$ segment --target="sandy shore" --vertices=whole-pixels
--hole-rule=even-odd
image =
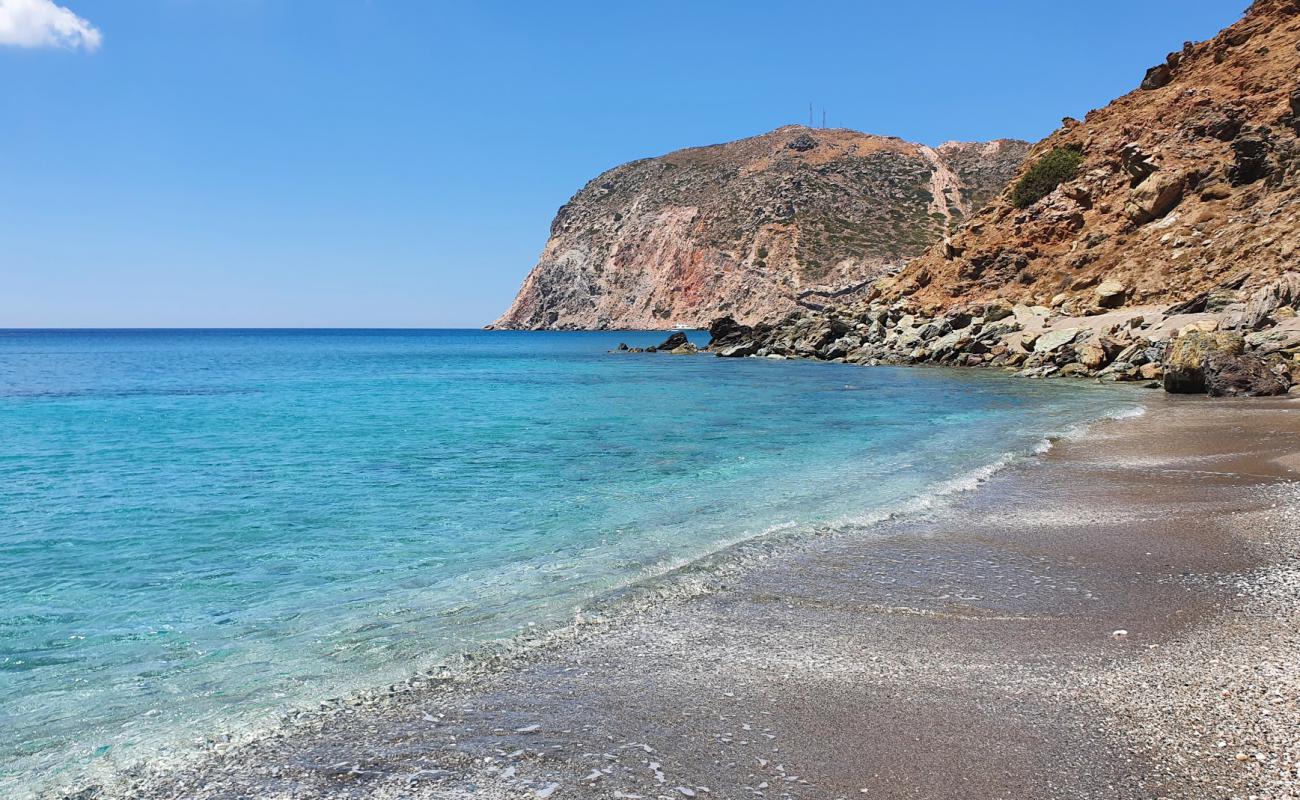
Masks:
[[[743,567],[699,567],[680,579],[703,589],[690,598],[668,599],[462,681],[429,681],[385,698],[303,717],[277,735],[212,754],[185,768],[141,774],[103,794],[155,798],[693,797],[848,798],[1295,798],[1300,741],[1300,483],[1300,401],[1220,401],[1151,396],[1147,416],[1104,424],[923,513],[868,528],[836,531],[800,541],[751,546]]]

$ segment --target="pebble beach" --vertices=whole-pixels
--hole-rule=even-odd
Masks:
[[[1104,422],[935,505],[859,529],[848,527],[793,541],[758,542],[688,569],[654,589],[595,610],[582,623],[539,642],[304,715],[253,741],[221,743],[183,764],[138,770],[98,789],[99,796],[225,798],[680,798],[684,797],[917,798],[1280,798],[1297,796],[1300,584],[1296,537],[1300,424],[1294,400],[1250,402],[1159,397],[1141,417]]]

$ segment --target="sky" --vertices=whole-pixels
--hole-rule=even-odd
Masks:
[[[1247,0],[1171,0],[848,2],[437,2],[423,0],[0,0],[0,327],[478,327],[503,312],[540,252],[555,211],[597,173],[628,160],[752,135],[806,120],[810,101],[830,124],[927,143],[1012,137],[1034,140],[1137,86],[1145,70],[1187,40],[1206,39],[1241,16]]]

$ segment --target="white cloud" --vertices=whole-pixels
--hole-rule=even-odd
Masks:
[[[67,8],[57,5],[51,0],[0,0],[0,45],[12,45],[22,47],[59,47],[92,51],[98,49],[102,40],[100,31]]]

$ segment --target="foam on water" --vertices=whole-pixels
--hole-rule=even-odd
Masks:
[[[716,569],[738,543],[800,536],[833,527],[861,529],[894,515],[925,510],[1043,449],[1081,423],[1135,409],[1133,392],[1090,384],[1022,381],[987,372],[854,367],[811,363],[605,354],[620,341],[646,346],[662,334],[534,334],[461,331],[177,331],[169,332],[0,332],[0,785],[0,796],[20,796],[42,783],[184,750],[197,738],[259,728],[292,708],[409,677],[483,645],[565,627],[595,601],[632,588],[654,594],[656,577],[670,573],[689,590],[693,570]]]

